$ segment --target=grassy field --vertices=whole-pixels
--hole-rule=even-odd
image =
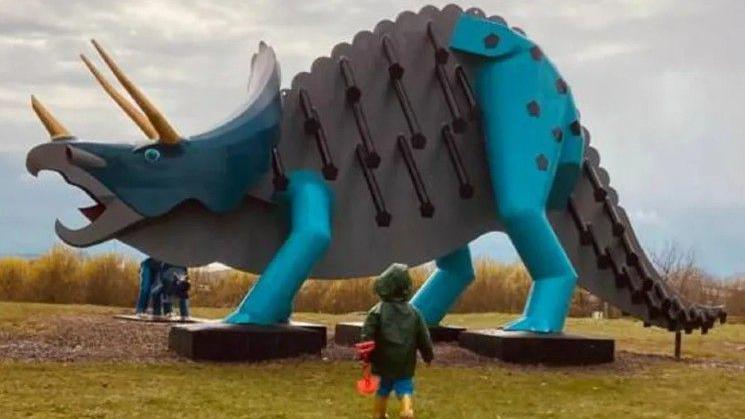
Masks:
[[[745,324],[718,326],[706,336],[684,336],[684,361],[676,361],[668,356],[672,350],[672,335],[657,329],[644,329],[638,322],[627,320],[594,321],[586,319],[569,319],[568,331],[617,338],[618,361],[612,365],[578,368],[518,367],[484,359],[476,365],[438,364],[418,369],[416,405],[418,418],[511,418],[515,417],[590,418],[643,417],[651,418],[740,417],[745,410]],[[370,399],[356,395],[353,385],[359,374],[359,366],[351,360],[308,359],[258,364],[198,364],[173,358],[154,362],[125,361],[109,362],[53,362],[30,359],[4,361],[0,352],[0,417],[236,417],[259,418],[346,418],[369,417]],[[38,334],[55,333],[53,320],[84,317],[102,321],[123,309],[89,306],[0,303],[0,346]],[[497,326],[512,317],[498,314],[450,315],[446,322],[475,328]],[[360,315],[297,314],[297,319],[333,324],[337,321],[355,319]],[[196,315],[219,318],[225,310],[195,309]],[[391,404],[391,414],[397,410],[396,403]]]

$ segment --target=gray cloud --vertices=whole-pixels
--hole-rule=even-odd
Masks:
[[[745,56],[740,45],[745,36],[745,2],[730,0],[713,2],[645,1],[549,1],[513,2],[484,0],[476,3],[489,13],[500,14],[539,43],[570,83],[583,116],[624,205],[628,208],[646,244],[654,248],[669,238],[694,249],[708,269],[723,274],[745,270],[738,238],[745,235],[745,177],[740,175],[745,129]],[[357,31],[371,28],[381,19],[392,19],[403,9],[417,10],[423,4],[411,1],[143,1],[125,2],[0,0],[0,151],[6,155],[0,161],[3,188],[10,192],[0,202],[0,231],[11,239],[0,245],[0,253],[44,249],[52,239],[48,225],[57,212],[53,209],[26,210],[34,203],[8,201],[21,192],[64,209],[72,204],[68,187],[48,181],[24,184],[21,164],[23,152],[46,137],[28,108],[28,95],[35,92],[75,132],[85,138],[127,140],[142,138],[138,132],[94,85],[77,58],[79,51],[93,55],[86,40],[96,36],[119,60],[121,64],[184,133],[196,133],[215,124],[237,107],[245,93],[249,59],[260,39],[276,47],[286,86],[295,73],[308,69],[315,56],[328,54],[335,43],[350,40]],[[476,246],[486,252],[499,247],[499,255],[512,255],[491,237]],[[36,240],[13,228],[19,221],[34,228]]]

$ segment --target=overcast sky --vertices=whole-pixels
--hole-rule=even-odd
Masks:
[[[585,124],[591,131],[593,140],[644,245],[652,252],[671,242],[693,251],[702,267],[722,277],[745,272],[745,181],[741,161],[745,156],[745,1],[502,1],[474,0],[474,4],[488,13],[503,15],[511,25],[522,27],[554,62],[572,87]],[[85,224],[74,208],[90,203],[88,198],[51,173],[36,181],[24,172],[25,152],[48,137],[29,109],[29,95],[34,92],[80,138],[130,142],[142,136],[92,81],[77,57],[81,51],[92,55],[88,39],[94,37],[103,43],[183,134],[196,134],[227,117],[243,101],[250,57],[261,39],[274,47],[282,66],[285,86],[297,72],[307,70],[316,56],[328,54],[335,44],[350,40],[358,30],[369,30],[381,19],[391,19],[404,10],[417,10],[426,3],[407,1],[278,1],[129,1],[125,2],[0,0],[0,254],[36,254],[54,244],[53,221],[57,217],[73,225]],[[476,242],[475,251],[508,261],[516,258],[507,239],[493,234]],[[110,244],[97,248],[124,250],[124,244]]]

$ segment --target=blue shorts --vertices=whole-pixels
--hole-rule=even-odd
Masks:
[[[380,377],[380,383],[376,395],[382,397],[388,397],[391,391],[395,391],[397,397],[401,397],[405,395],[413,396],[414,389],[414,385],[412,377],[395,379]]]

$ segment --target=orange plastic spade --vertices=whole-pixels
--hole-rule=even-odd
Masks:
[[[371,365],[368,363],[363,363],[363,377],[357,381],[357,391],[362,395],[368,395],[373,394],[377,390],[379,383],[379,378],[371,374]]]

